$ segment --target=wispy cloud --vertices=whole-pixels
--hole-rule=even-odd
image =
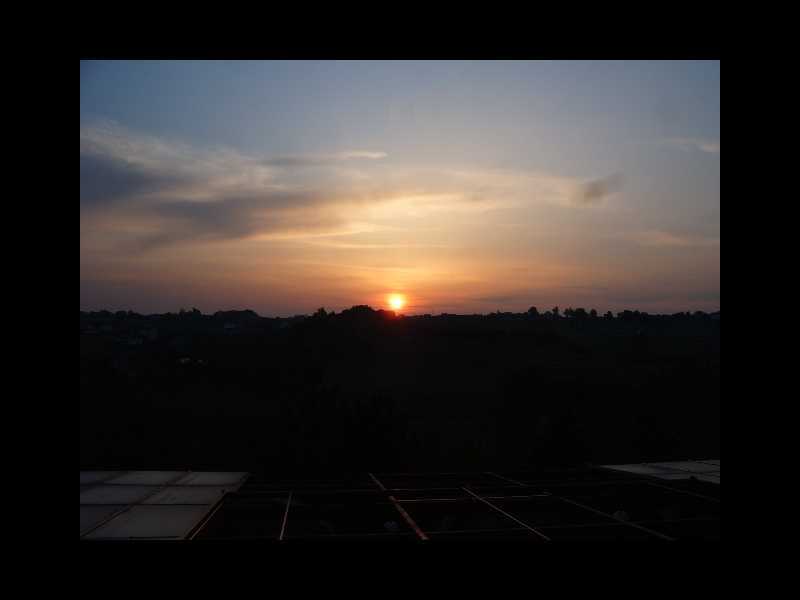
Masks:
[[[681,148],[687,150],[697,150],[708,153],[716,154],[720,154],[720,141],[718,140],[680,137],[678,138],[667,138],[664,142]]]
[[[619,174],[613,174],[606,177],[589,181],[579,185],[576,192],[573,197],[577,204],[597,204],[607,197],[621,189],[623,182],[623,177]]]
[[[340,162],[352,160],[376,160],[386,158],[387,154],[383,152],[359,151],[338,152],[340,153],[324,154],[302,155],[276,157],[264,160],[263,164],[271,166],[288,166],[293,167],[314,166],[339,163]]]
[[[348,242],[329,241],[323,238],[330,236],[317,236],[319,237],[303,240],[308,244],[316,246],[334,249],[351,250],[383,250],[400,249],[404,250],[438,248],[447,248],[448,246],[444,244],[389,243],[370,243]]]
[[[268,232],[323,231],[342,225],[343,220],[330,207],[350,200],[340,186],[325,180],[323,189],[270,166],[262,160],[225,148],[200,149],[181,143],[135,133],[112,122],[102,121],[81,126],[81,176],[80,199],[82,216],[96,228],[126,226],[128,231],[138,232],[133,242],[124,234],[124,250],[143,250],[183,241],[244,238]]]
[[[643,246],[660,247],[686,247],[684,248],[717,246],[721,243],[719,237],[711,237],[695,235],[681,234],[659,230],[647,230],[630,235],[630,238],[633,242]]]
[[[107,120],[81,124],[81,183],[80,192],[82,240],[99,231],[98,239],[117,240],[123,251],[143,251],[177,243],[283,236],[316,236],[352,232],[354,223],[385,227],[447,219],[449,215],[481,213],[501,208],[554,204],[564,206],[597,203],[621,187],[621,176],[614,175],[585,183],[569,178],[534,172],[482,169],[459,170],[436,168],[381,166],[383,152],[359,150],[327,154],[271,158],[247,155],[229,148],[204,148],[133,132]]]

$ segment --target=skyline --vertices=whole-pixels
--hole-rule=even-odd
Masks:
[[[554,306],[655,312],[719,311],[720,217],[719,62],[337,61],[103,61],[81,63],[81,310],[132,310],[143,313],[170,312],[194,305],[204,313],[246,308],[271,317],[310,313],[322,306],[337,311],[361,304],[388,309],[390,294],[405,296],[405,314],[547,310]]]

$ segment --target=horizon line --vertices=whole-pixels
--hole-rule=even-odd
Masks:
[[[154,312],[139,312],[129,309],[112,310],[108,309],[96,309],[88,310],[81,308],[80,313],[104,313],[117,314],[122,313],[143,316],[155,316],[189,314],[196,310],[202,316],[213,316],[219,313],[241,313],[250,312],[261,318],[278,318],[289,319],[299,317],[312,316],[321,309],[325,310],[327,315],[337,315],[355,308],[366,307],[375,312],[391,313],[398,317],[437,316],[486,316],[511,314],[512,315],[529,315],[529,310],[520,311],[502,310],[480,313],[476,312],[468,313],[441,312],[437,313],[407,313],[385,308],[376,308],[366,304],[358,304],[336,311],[322,306],[308,313],[297,313],[287,316],[261,314],[256,310],[247,308],[241,309],[222,309],[207,313],[193,307],[189,308],[185,307],[180,308],[176,311]],[[589,315],[592,310],[596,310],[597,318],[602,318],[609,313],[614,316],[628,312],[651,316],[671,316],[681,314],[693,315],[699,313],[710,315],[721,312],[719,307],[712,311],[698,310],[683,310],[671,312],[650,312],[642,310],[629,308],[616,311],[608,310],[602,312],[598,310],[589,308],[557,305],[549,309],[538,311],[538,307],[530,307],[537,308],[538,316],[553,315],[553,308],[557,308],[559,318],[565,318],[564,311],[569,310],[573,311],[583,309]]]

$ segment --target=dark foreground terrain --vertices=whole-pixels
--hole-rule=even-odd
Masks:
[[[81,313],[81,375],[80,406],[81,469],[222,469],[298,475],[338,471],[411,471],[516,470],[561,466],[720,457],[720,313],[657,316],[628,312],[602,317],[579,310],[564,313],[397,317],[387,312],[356,307],[341,313],[282,319],[263,318],[249,311],[203,315],[196,311],[145,316],[128,313]]]

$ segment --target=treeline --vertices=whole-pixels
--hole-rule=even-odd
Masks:
[[[290,474],[344,470],[489,470],[571,464],[719,457],[719,321],[706,314],[650,315],[628,311],[609,319],[582,312],[506,313],[404,317],[360,305],[336,314],[321,309],[308,318],[272,319],[237,311],[204,316],[197,311],[145,317],[127,313],[82,313],[81,352],[81,468],[206,468],[284,471]]]
[[[630,320],[635,319],[660,318],[719,318],[720,311],[709,313],[702,311],[688,312],[678,312],[670,314],[652,314],[637,310],[622,310],[615,314],[608,310],[601,317],[596,309],[573,308],[569,307],[562,310],[557,307],[541,312],[533,305],[524,313],[503,312],[499,311],[485,314],[457,315],[442,312],[439,317],[468,316],[472,317],[521,316],[533,318],[567,318],[582,319],[597,318]],[[112,312],[107,310],[95,311],[80,311],[81,319],[97,319],[101,320],[135,318],[150,318],[157,319],[209,317],[215,319],[242,321],[262,319],[291,320],[302,320],[308,315],[296,315],[292,317],[262,317],[252,310],[242,310],[218,311],[207,316],[196,308],[182,308],[176,313],[171,312],[145,315],[128,310]],[[339,316],[354,318],[374,316],[385,318],[394,318],[398,316],[394,311],[373,308],[367,305],[357,305],[339,312]],[[337,312],[321,307],[309,316],[316,318],[337,317]],[[437,315],[424,314],[411,316],[399,315],[407,318],[432,318]]]

